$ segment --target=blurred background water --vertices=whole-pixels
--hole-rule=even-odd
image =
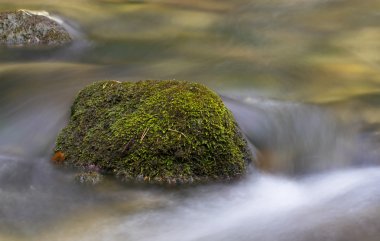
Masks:
[[[172,0],[65,0],[0,0],[0,10],[30,9],[47,11],[62,21],[74,38],[73,44],[55,49],[0,47],[0,240],[218,240],[345,240],[377,240],[380,235],[380,174],[378,149],[380,128],[380,2],[376,0],[359,1],[355,0],[201,0],[184,1]],[[70,106],[77,92],[87,84],[104,79],[131,81],[150,79],[182,79],[203,83],[218,92],[232,111],[250,142],[256,146],[260,170],[268,173],[256,172],[240,183],[174,190],[155,187],[144,187],[118,183],[112,180],[96,187],[79,186],[73,182],[73,172],[56,169],[49,161],[57,132],[67,123]]]

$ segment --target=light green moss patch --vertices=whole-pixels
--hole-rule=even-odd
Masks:
[[[82,90],[78,95],[72,107],[70,122],[67,127],[62,130],[58,137],[55,150],[63,152],[65,156],[65,164],[80,167],[94,165],[104,172],[111,173],[125,180],[135,180],[158,183],[181,183],[202,182],[210,180],[227,180],[240,177],[245,174],[247,166],[251,158],[245,142],[230,111],[226,108],[218,95],[202,85],[183,81],[141,81],[136,83],[108,81],[94,83]]]

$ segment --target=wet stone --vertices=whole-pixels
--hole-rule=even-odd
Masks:
[[[87,172],[83,172],[76,174],[75,179],[78,183],[82,184],[95,185],[102,182],[103,178],[103,177],[100,173],[93,171],[89,171]]]
[[[102,81],[91,84],[80,91],[71,108],[71,117],[68,124],[58,136],[55,149],[56,157],[64,156],[64,165],[74,167],[87,167],[88,170],[108,174],[128,182],[176,185],[187,184],[209,183],[215,181],[228,181],[241,178],[247,173],[248,167],[253,161],[246,142],[232,114],[226,107],[221,99],[215,92],[200,84],[186,81],[168,80],[148,80],[136,82]],[[79,176],[80,182],[92,181],[92,175]]]
[[[41,14],[24,10],[18,10],[11,12],[0,12],[0,45],[13,46],[35,46],[39,45],[58,46],[66,44],[72,41],[72,40],[68,32],[60,25],[46,14]]]

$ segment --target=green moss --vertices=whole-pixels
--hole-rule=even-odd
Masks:
[[[78,95],[72,107],[70,121],[67,127],[63,129],[58,137],[55,150],[65,153],[65,164],[81,167],[91,165],[95,165],[105,172],[113,173],[118,177],[128,180],[142,180],[150,182],[177,183],[185,183],[212,180],[226,180],[242,176],[246,171],[250,157],[245,141],[242,137],[231,113],[224,105],[219,96],[202,85],[183,81],[141,81],[136,83],[108,81],[94,83],[82,90]]]

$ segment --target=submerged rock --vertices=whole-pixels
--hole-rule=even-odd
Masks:
[[[94,165],[102,172],[111,173],[124,180],[154,183],[182,183],[203,182],[215,180],[228,180],[240,177],[246,173],[247,167],[252,158],[242,135],[230,111],[226,108],[218,95],[202,85],[183,81],[153,81],[149,80],[135,83],[111,81],[97,82],[83,89],[78,95],[71,109],[71,117],[67,126],[62,130],[57,139],[55,151],[65,156],[64,165],[79,167]]]
[[[29,46],[40,45],[59,46],[70,42],[71,38],[68,32],[54,20],[48,17],[48,14],[43,15],[35,12],[23,10],[16,10],[18,11],[0,12],[0,44],[10,46]]]
[[[88,172],[81,172],[77,174],[76,173],[75,179],[78,183],[83,184],[95,185],[103,181],[103,176],[99,173],[94,171],[90,171]]]

